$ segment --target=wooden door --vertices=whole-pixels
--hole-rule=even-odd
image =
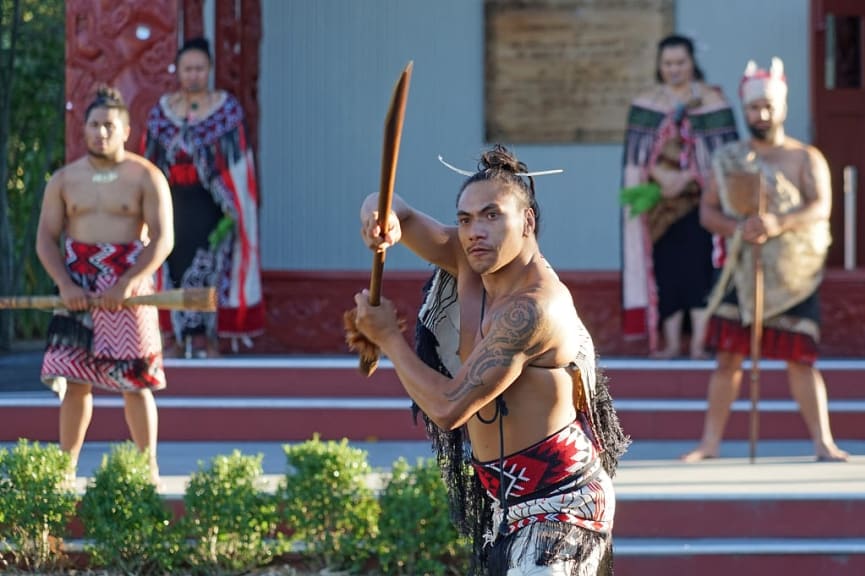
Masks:
[[[812,97],[814,128],[813,143],[825,154],[831,169],[833,193],[833,208],[831,220],[833,239],[828,262],[829,266],[855,268],[865,265],[865,165],[865,75],[863,71],[863,56],[865,52],[865,3],[860,0],[811,0],[812,57]]]

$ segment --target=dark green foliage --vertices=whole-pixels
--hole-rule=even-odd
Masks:
[[[64,158],[65,95],[64,90],[65,68],[65,2],[61,0],[0,0],[0,128],[0,169],[0,293],[50,293],[54,286],[35,256],[35,236],[43,190],[49,174],[61,166]],[[11,337],[32,338],[43,334],[50,316],[43,311],[16,311],[14,335],[11,324],[12,312],[0,312],[0,349],[9,347]]]
[[[185,556],[194,573],[211,575],[242,572],[267,563],[272,559],[274,552],[274,538],[278,519],[276,498],[265,489],[262,466],[263,455],[247,456],[236,450],[229,456],[216,456],[208,466],[199,462],[199,470],[192,475],[184,497],[185,514],[181,523],[184,535],[192,542]]]
[[[63,556],[60,548],[67,529],[67,524],[75,509],[77,497],[67,482],[67,474],[71,464],[69,456],[54,445],[41,445],[37,442],[32,443],[22,439],[12,451],[0,450],[0,536],[0,544],[12,557],[17,566],[24,569],[35,570],[57,567],[63,562]]]
[[[230,456],[218,456],[191,476],[184,496],[185,514],[176,522],[150,480],[149,458],[130,443],[114,446],[92,478],[79,507],[90,568],[105,568],[109,574],[148,575],[174,574],[229,575],[248,573],[271,563],[279,563],[286,544],[293,544],[292,561],[314,571],[325,568],[346,573],[397,576],[448,576],[466,573],[468,549],[450,522],[445,490],[435,460],[422,460],[413,468],[402,459],[393,463],[391,477],[374,475],[364,451],[348,445],[348,441],[322,443],[317,437],[304,443],[284,446],[289,471],[275,493],[265,483],[262,471],[262,455],[246,456],[235,450]],[[22,440],[12,453],[0,449],[0,560],[4,554],[20,569],[45,573],[68,565],[62,541],[77,500],[67,480],[70,458],[53,444],[45,447]],[[277,532],[281,509],[285,532]],[[383,483],[379,493],[372,484],[378,479]]]
[[[306,556],[317,566],[357,571],[362,568],[373,555],[377,531],[379,508],[373,491],[368,484],[371,469],[367,461],[367,453],[362,450],[350,447],[347,440],[322,442],[317,437],[300,444],[284,446],[289,471],[282,489],[285,522],[291,533],[291,541],[303,543]]]
[[[432,458],[422,461],[412,468],[403,458],[393,463],[391,478],[379,499],[381,510],[378,552],[382,570],[385,574],[396,576],[408,576],[458,574],[465,574],[468,566],[468,549],[465,542],[461,540],[449,517],[447,494],[436,462]]]
[[[87,489],[80,506],[79,516],[84,525],[85,536],[89,541],[85,548],[90,555],[91,564],[121,571],[125,574],[149,575],[170,572],[179,547],[179,541],[170,528],[171,514],[151,481],[148,455],[139,451],[134,444],[127,442],[112,447],[110,454],[105,457]]]

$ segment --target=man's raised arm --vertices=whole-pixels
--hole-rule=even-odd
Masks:
[[[363,202],[360,213],[361,223],[361,235],[368,246],[374,250],[385,249],[401,241],[413,252],[423,259],[446,270],[453,275],[457,274],[460,249],[455,227],[444,225],[428,215],[413,208],[399,196],[394,194],[392,205],[392,211],[384,238],[381,237],[378,221],[378,194],[374,193],[368,196]]]
[[[526,364],[542,351],[542,334],[546,333],[548,324],[536,299],[522,295],[515,296],[493,315],[490,330],[476,346],[467,360],[453,379],[447,378],[425,364],[410,347],[397,326],[393,304],[383,299],[380,307],[370,306],[363,292],[354,297],[358,308],[358,328],[376,343],[392,362],[399,378],[408,394],[441,429],[454,429],[463,425],[479,410],[505,391],[522,373]]]

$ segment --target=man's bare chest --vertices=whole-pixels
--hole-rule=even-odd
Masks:
[[[757,156],[758,159],[765,175],[768,175],[769,183],[773,185],[780,181],[793,186],[800,190],[803,184],[802,179],[804,157],[795,151],[781,149],[762,153]]]
[[[121,216],[134,216],[141,213],[141,204],[142,200],[140,192],[122,178],[110,183],[72,182],[64,189],[64,194],[67,216],[72,217],[98,213]]]
[[[483,285],[479,278],[469,274],[463,274],[458,280],[459,308],[459,354],[463,362],[468,358],[478,341],[482,338],[481,325],[484,315],[484,292]]]

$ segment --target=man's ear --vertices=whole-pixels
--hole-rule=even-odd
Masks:
[[[527,208],[525,212],[525,216],[523,236],[527,237],[531,236],[534,232],[535,228],[535,216],[534,212],[532,208]]]

